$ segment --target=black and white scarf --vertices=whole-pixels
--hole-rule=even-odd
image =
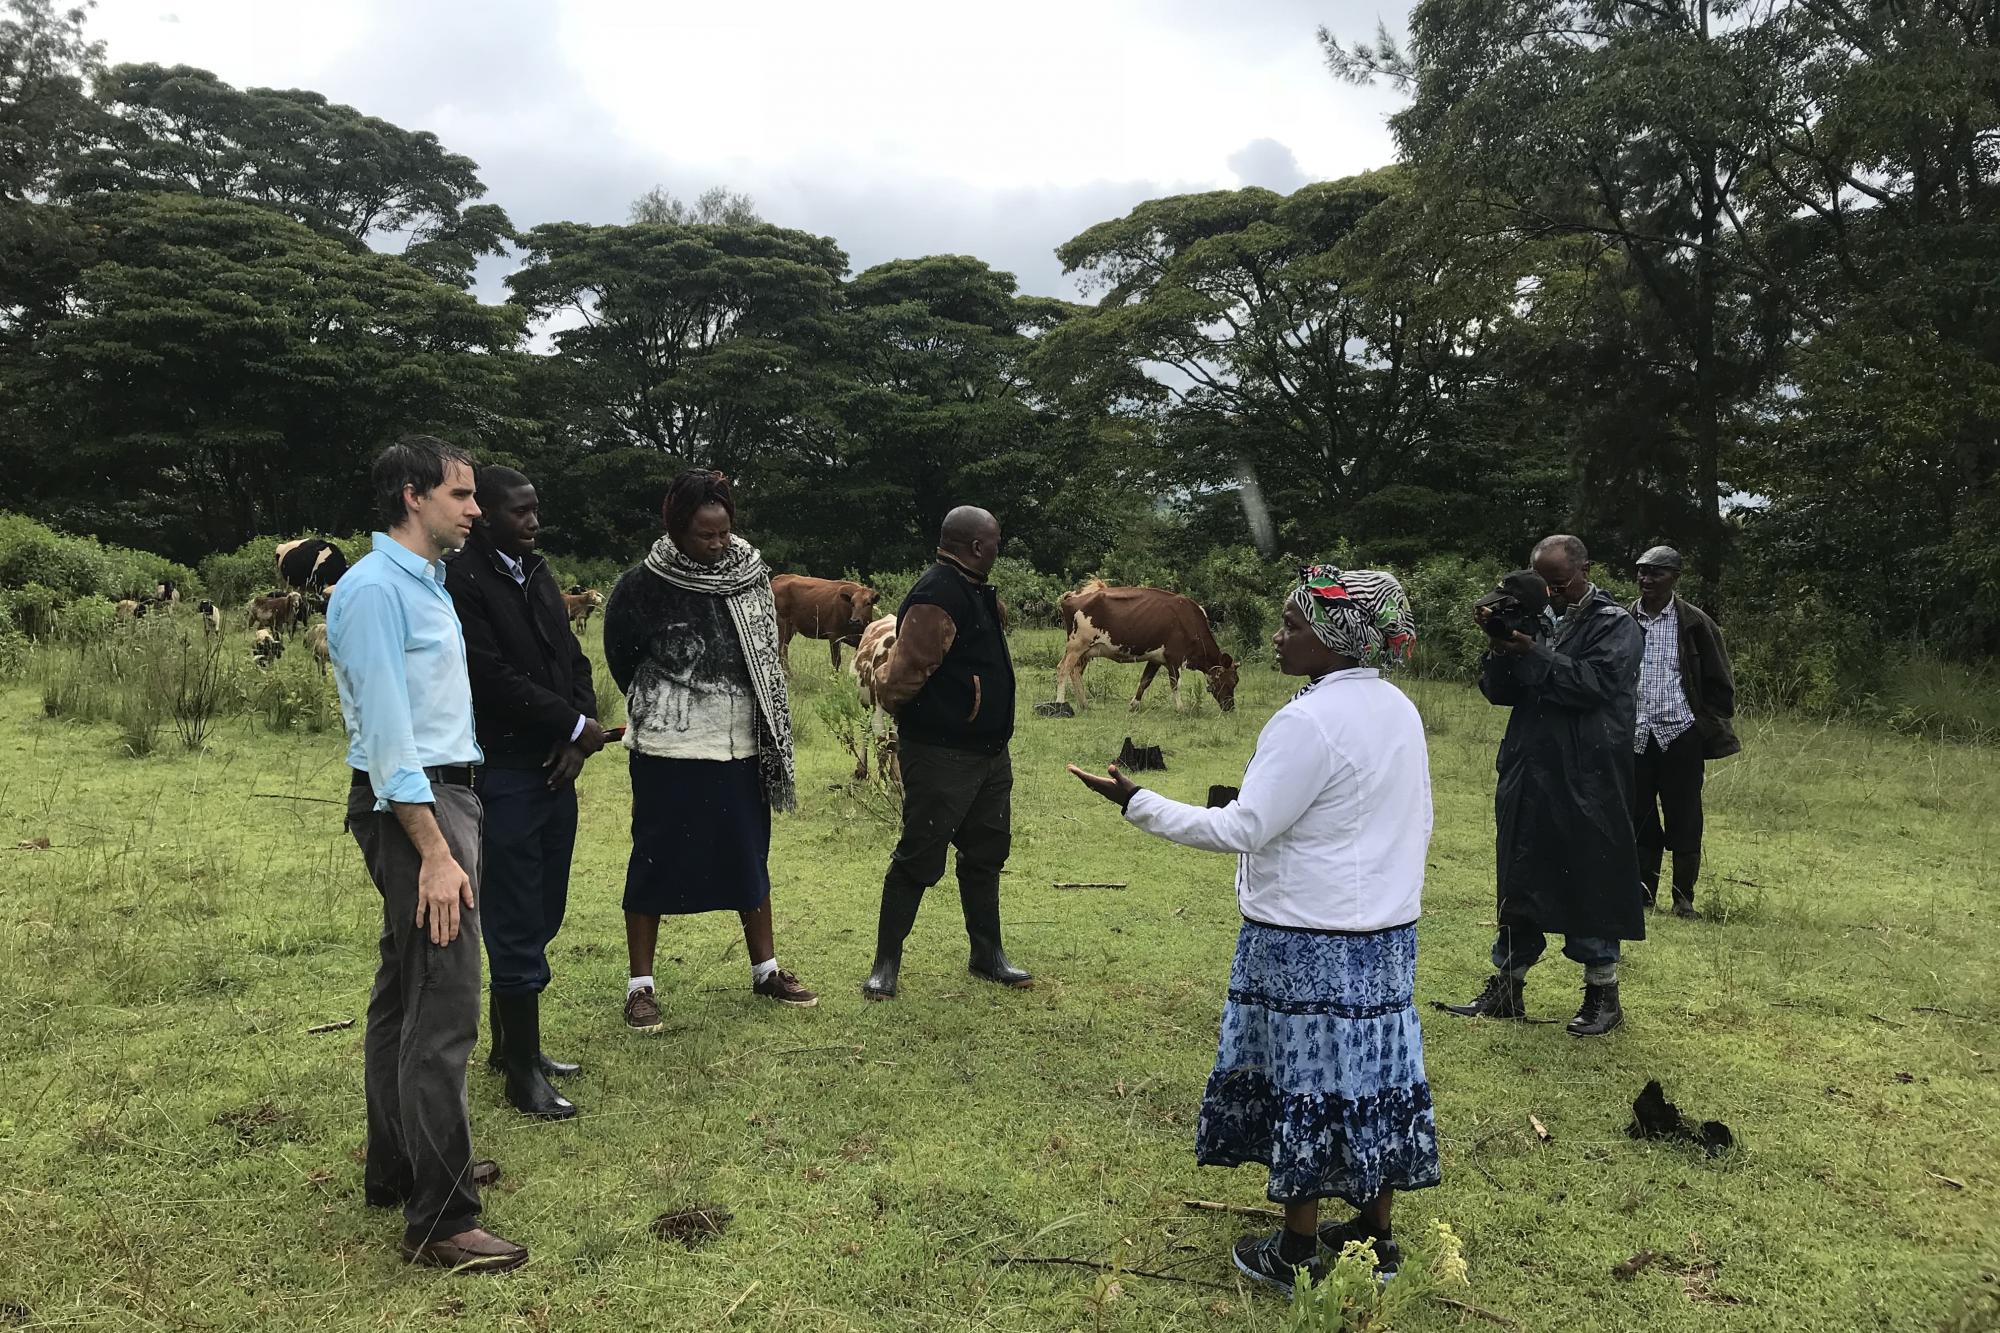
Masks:
[[[689,558],[664,534],[654,545],[644,561],[647,570],[676,588],[724,598],[748,668],[757,707],[760,768],[767,800],[774,810],[795,809],[795,764],[787,688],[779,647],[778,626],[769,572],[758,551],[740,536],[732,536],[729,551],[714,565],[703,565]]]

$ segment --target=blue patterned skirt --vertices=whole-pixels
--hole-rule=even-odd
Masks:
[[[1270,1171],[1268,1198],[1285,1204],[1338,1196],[1359,1209],[1372,1202],[1385,1187],[1401,1191],[1437,1185],[1440,1175],[1433,1106],[1423,1064],[1420,1025],[1413,1001],[1416,945],[1415,924],[1360,935],[1281,928],[1245,921],[1239,935],[1214,1071],[1208,1082],[1197,1128],[1196,1155],[1202,1165],[1266,1164]]]

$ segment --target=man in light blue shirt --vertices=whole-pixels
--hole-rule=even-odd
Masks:
[[[463,546],[478,515],[471,457],[432,436],[408,436],[383,452],[373,467],[373,488],[386,531],[374,533],[373,549],[335,585],[326,616],[328,642],[349,741],[350,790],[347,821],[384,903],[380,961],[369,1003],[364,1055],[368,1137],[364,1193],[371,1206],[402,1206],[407,1224],[401,1250],[407,1261],[471,1272],[504,1272],[526,1261],[527,1251],[477,1226],[481,1206],[465,1090],[466,1066],[476,1038],[481,981],[477,891],[480,876],[481,812],[472,777],[483,757],[476,741],[464,639],[444,581],[443,554]]]

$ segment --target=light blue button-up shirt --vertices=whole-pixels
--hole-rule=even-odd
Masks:
[[[383,532],[375,532],[372,551],[342,576],[333,589],[326,612],[328,644],[349,743],[348,765],[369,774],[378,812],[390,803],[427,804],[435,801],[424,767],[473,764],[484,760],[476,738],[464,639],[454,606],[445,586],[443,563],[426,561]]]

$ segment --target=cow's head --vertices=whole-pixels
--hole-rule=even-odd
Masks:
[[[1205,673],[1211,693],[1214,697],[1220,710],[1226,714],[1234,709],[1234,698],[1239,679],[1238,665],[1234,658],[1225,653],[1220,663]]]
[[[877,590],[865,587],[851,587],[840,590],[839,601],[846,634],[850,636],[858,636],[875,617],[880,594]]]

